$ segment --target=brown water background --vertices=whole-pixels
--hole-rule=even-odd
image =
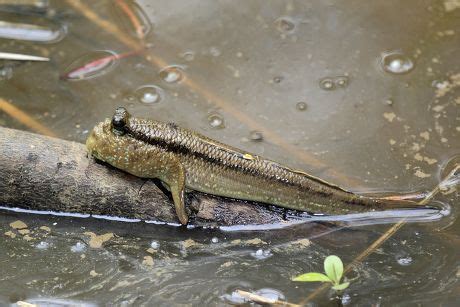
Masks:
[[[83,142],[94,124],[111,115],[117,106],[126,106],[133,114],[176,123],[226,143],[309,172],[354,191],[408,193],[430,191],[460,158],[460,4],[457,0],[359,1],[171,1],[34,1],[44,7],[21,8],[0,3],[0,21],[39,26],[29,31],[31,39],[0,38],[0,51],[49,56],[50,62],[0,62],[0,98],[23,112],[61,138]],[[322,223],[311,223],[290,229],[246,232],[230,232],[217,229],[180,229],[171,226],[121,222],[87,218],[48,216],[2,211],[0,217],[0,304],[40,300],[62,304],[168,305],[172,302],[185,305],[245,303],[234,291],[240,289],[299,303],[320,286],[316,283],[293,283],[291,277],[308,271],[321,271],[325,256],[336,253],[347,264],[392,225],[353,225],[344,228]],[[459,299],[460,254],[459,191],[437,198],[451,207],[451,215],[435,222],[407,224],[347,276],[355,279],[342,297],[342,303],[355,306],[430,305],[455,306]],[[0,109],[0,126],[34,131],[27,123]],[[307,304],[336,305],[333,292],[326,291]],[[95,248],[90,234],[114,234],[101,248]],[[10,222],[25,221],[29,232],[11,229]],[[0,22],[0,35],[13,32]],[[76,71],[90,62],[97,68]],[[131,54],[145,45],[148,50]]]

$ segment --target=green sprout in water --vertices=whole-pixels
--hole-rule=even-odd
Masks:
[[[329,255],[324,261],[324,270],[326,274],[315,272],[306,273],[293,278],[293,281],[310,282],[327,282],[332,284],[332,288],[337,291],[341,291],[345,289],[349,286],[350,282],[340,283],[344,271],[343,264],[340,258],[334,255]]]

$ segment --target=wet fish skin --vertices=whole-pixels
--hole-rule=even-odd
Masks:
[[[174,124],[132,117],[125,108],[118,108],[112,118],[98,124],[91,132],[86,143],[89,153],[95,157],[135,176],[146,178],[158,178],[169,186],[179,221],[187,225],[188,217],[185,209],[184,196],[186,188],[215,195],[262,202],[296,210],[328,214],[343,214],[400,208],[421,207],[412,201],[392,200],[360,196],[311,175],[282,165],[278,163],[224,144],[193,131],[181,128]]]

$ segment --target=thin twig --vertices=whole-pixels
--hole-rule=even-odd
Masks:
[[[2,98],[0,98],[0,109],[15,119],[22,124],[28,127],[36,132],[49,136],[56,137],[57,135],[52,131],[48,128],[31,117],[26,113]]]
[[[369,246],[356,257],[350,264],[345,267],[344,274],[349,272],[353,267],[360,263],[378,248],[386,241],[391,237],[400,229],[406,224],[405,219],[402,219],[397,223],[392,226],[383,234]],[[424,199],[419,202],[420,205],[425,205],[435,196],[441,191],[441,187],[443,183],[450,179],[460,169],[460,165],[457,165],[431,192],[426,195]],[[301,302],[300,305],[304,305],[316,297],[325,290],[329,289],[331,285],[328,283],[324,283],[319,287]]]
[[[127,3],[123,0],[117,0],[116,3],[127,16],[136,31],[136,33],[139,39],[143,40],[145,37],[144,30],[141,23],[134,12],[131,10],[130,6],[126,4]]]
[[[273,305],[274,306],[283,306],[296,307],[300,307],[300,305],[295,304],[283,301],[280,301],[276,299],[271,299],[249,292],[241,290],[236,290],[236,293],[249,300],[256,303]]]

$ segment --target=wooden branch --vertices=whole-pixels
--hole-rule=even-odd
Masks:
[[[35,210],[100,215],[178,223],[172,202],[155,181],[138,178],[101,163],[88,156],[84,145],[76,143],[17,130],[0,127],[0,206]],[[211,196],[196,192],[187,192],[187,205],[193,225],[224,225],[277,223],[282,221],[282,213],[270,210],[267,206]]]

